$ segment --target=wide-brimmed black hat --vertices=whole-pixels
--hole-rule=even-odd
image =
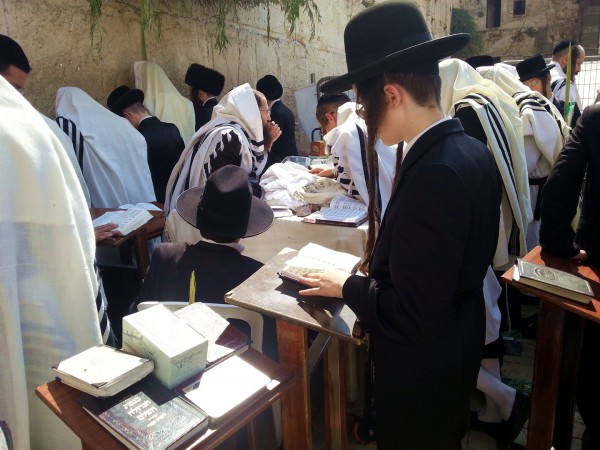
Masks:
[[[492,66],[496,63],[493,57],[489,55],[476,55],[466,59],[465,62],[475,69],[479,67],[486,66]]]
[[[0,34],[0,65],[13,65],[19,69],[26,73],[30,73],[31,69],[27,56],[20,45],[10,37]]]
[[[123,110],[136,103],[143,103],[144,99],[144,92],[138,89],[131,89],[127,86],[123,85],[118,87],[111,92],[107,99],[107,105],[110,111],[118,115],[123,116]]]
[[[324,93],[342,92],[351,89],[353,84],[385,72],[429,74],[439,74],[438,61],[460,50],[467,45],[471,35],[464,33],[433,39],[423,15],[417,6],[411,3],[396,1],[389,1],[369,8],[352,18],[345,28],[344,37],[348,73],[333,79],[323,84],[320,89]]]
[[[282,96],[283,92],[283,87],[279,81],[275,76],[271,75],[266,75],[258,80],[256,84],[256,89],[265,95],[266,99],[270,101],[278,99]]]
[[[196,187],[183,192],[178,198],[176,204],[177,211],[184,220],[194,227],[200,230],[201,234],[208,234],[232,239],[254,236],[266,231],[271,225],[274,217],[272,209],[266,202],[252,195],[248,174],[238,166],[227,165],[214,172],[208,177],[205,187]]]
[[[208,93],[215,96],[220,95],[224,87],[225,77],[220,73],[215,70],[206,67],[196,63],[194,63],[189,66],[185,76],[185,83],[194,88]]]
[[[545,60],[541,54],[536,55],[522,61],[516,65],[516,69],[519,76],[520,81],[525,81],[535,77],[539,77],[544,75],[550,71],[555,65],[554,63],[546,64]]]

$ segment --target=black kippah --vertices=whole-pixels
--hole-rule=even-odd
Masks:
[[[9,37],[4,35],[0,35],[0,66],[13,65],[24,72],[28,74],[31,70],[28,59],[20,45],[15,41]]]
[[[552,53],[554,55],[558,53],[568,49],[568,48],[570,44],[572,48],[573,47],[578,44],[578,42],[574,40],[563,40],[559,42],[554,46]]]
[[[337,102],[341,102],[345,103],[351,101],[351,100],[347,94],[343,93],[336,93],[332,94],[325,94],[321,96],[318,100],[317,106],[324,104],[332,103]]]

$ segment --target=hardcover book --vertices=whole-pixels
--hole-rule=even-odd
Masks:
[[[208,306],[200,302],[197,302],[174,312],[175,315],[187,323],[187,325],[201,334],[208,340],[207,368],[230,356],[240,354],[249,348],[250,343],[248,338],[245,334]]]
[[[228,414],[239,407],[243,407],[249,401],[257,395],[261,394],[264,389],[268,389],[271,378],[244,360],[244,354],[230,357],[207,369],[202,373],[186,381],[177,387],[175,391],[187,400],[202,409],[209,417],[211,425],[217,426]]]
[[[87,413],[130,449],[151,450],[164,450],[177,448],[193,438],[197,437],[205,431],[208,426],[208,419],[205,413],[160,384],[154,377],[149,377],[132,386],[118,395],[107,399],[99,399],[84,395],[80,400],[80,404]]]
[[[362,202],[346,196],[338,195],[332,199],[329,207],[325,207],[303,218],[303,222],[322,224],[350,226],[356,227],[367,221],[367,205]]]
[[[97,397],[105,397],[114,395],[148,375],[155,367],[151,360],[104,345],[97,345],[61,362],[53,369],[62,382],[70,386]]]
[[[117,225],[116,231],[124,236],[129,234],[142,226],[154,217],[145,209],[137,208],[133,208],[122,211],[110,211],[105,213],[93,220],[93,226],[96,227],[110,223],[113,223]]]
[[[585,304],[589,303],[593,296],[593,292],[588,282],[581,278],[566,272],[518,259],[517,264],[513,272],[513,280],[536,288],[545,291]]]
[[[296,256],[286,262],[284,268],[278,273],[282,277],[293,281],[300,282],[300,277],[306,276],[309,273],[318,273],[326,270],[333,269],[341,270],[351,274],[355,273],[362,258],[346,253],[332,250],[314,243],[310,243],[300,249]]]
[[[152,360],[155,366],[154,374],[167,388],[171,389],[186,379],[200,372],[205,368],[207,359],[208,342],[207,338],[187,325],[186,322],[176,316],[163,305],[159,304],[151,308],[124,317],[122,330],[123,336],[123,349]]]

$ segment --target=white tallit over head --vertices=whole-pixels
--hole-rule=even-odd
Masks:
[[[179,92],[158,64],[148,61],[136,61],[134,64],[135,86],[144,92],[144,106],[154,115],[164,122],[175,124],[179,130],[182,138],[186,144],[195,133],[195,118],[193,105],[191,101],[179,93]]]
[[[55,121],[40,113],[40,114],[46,123],[56,136],[61,143],[67,155],[73,166],[76,176],[79,181],[88,206],[89,208],[91,205],[91,201],[89,191],[77,160],[72,141],[69,136],[61,130]]]
[[[84,165],[82,171],[88,187],[93,207],[110,207],[114,208],[127,203],[134,204],[142,202],[150,202],[156,200],[147,159],[147,146],[144,137],[125,119],[116,115],[101,105],[80,89],[75,87],[64,87],[57,90],[56,107],[56,114],[74,122],[83,137],[84,143]]]
[[[4,78],[0,77],[0,190],[0,235],[2,239],[0,265],[0,419],[7,422],[14,440],[15,449],[43,448],[52,449],[80,448],[79,439],[34,395],[35,387],[55,379],[51,367],[64,359],[101,342],[95,298],[98,288],[94,272],[95,238],[85,198],[71,164],[61,144],[39,114]]]
[[[477,71],[463,61],[451,58],[440,62],[440,76],[442,80],[441,105],[443,113],[454,116],[456,111],[462,107],[472,107],[480,120],[487,138],[488,146],[494,157],[504,186],[501,208],[501,221],[498,245],[493,264],[495,268],[500,268],[509,263],[509,255],[522,256],[527,252],[525,235],[528,223],[532,220],[532,212],[530,203],[528,179],[524,148],[523,126],[515,100],[491,81],[484,79]]]

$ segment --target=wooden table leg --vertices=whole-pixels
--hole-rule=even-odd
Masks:
[[[324,360],[324,374],[326,445],[327,449],[343,450],[347,448],[346,407],[345,360],[344,343],[337,338],[333,338],[331,343],[328,348]]]
[[[583,331],[585,319],[572,313],[566,313],[565,318],[565,328],[563,344],[559,389],[557,399],[556,416],[554,426],[554,431],[553,444],[556,450],[569,450],[571,449],[576,398],[577,377],[583,336]]]
[[[281,397],[282,407],[283,440],[285,450],[312,450],[311,418],[308,361],[307,330],[303,327],[280,320],[276,320],[279,355],[279,363],[294,373],[296,377],[296,383]]]
[[[150,261],[150,256],[148,246],[148,242],[145,227],[143,227],[140,231],[135,234],[134,238],[134,242],[136,254],[137,264],[139,274],[142,281],[145,278]]]
[[[532,384],[532,403],[528,431],[527,450],[546,450],[551,449],[559,385],[559,378],[563,349],[563,339],[565,332],[565,310],[541,299],[539,306],[536,345],[534,361],[534,370]]]

